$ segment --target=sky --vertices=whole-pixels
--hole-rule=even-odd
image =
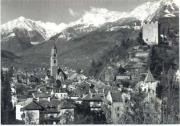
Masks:
[[[135,7],[148,1],[149,0],[1,0],[1,23],[3,24],[9,21],[17,18],[21,16],[25,17],[26,18],[38,21],[39,20],[45,22],[53,22],[57,24],[62,23],[69,23],[78,19],[86,12],[84,11],[90,11],[91,7],[98,8],[105,8],[111,11],[130,11],[135,8]]]

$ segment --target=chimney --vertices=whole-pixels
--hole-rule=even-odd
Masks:
[[[54,92],[52,88],[51,95],[52,97],[54,94]]]
[[[90,88],[89,90],[90,98],[92,98],[92,94]]]
[[[83,94],[82,97],[83,98],[87,95]]]
[[[38,103],[39,101],[39,96],[37,99]]]
[[[103,87],[102,93],[104,94],[104,89]]]
[[[39,97],[37,98],[33,98],[33,101],[39,102]]]
[[[35,97],[34,93],[33,92],[32,95],[34,99]]]
[[[47,100],[50,102],[51,100],[51,98],[49,96]]]
[[[95,89],[96,93],[98,94],[99,93],[98,89]]]

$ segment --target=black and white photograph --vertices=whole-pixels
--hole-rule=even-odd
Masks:
[[[140,124],[180,124],[180,99],[179,95],[180,79],[179,56],[179,12],[180,0],[0,0],[1,15],[0,15],[1,69],[1,100],[0,119],[2,125],[100,125],[129,124],[133,125]]]

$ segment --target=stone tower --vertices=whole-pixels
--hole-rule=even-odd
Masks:
[[[54,77],[55,78],[56,78],[57,70],[58,63],[57,58],[57,49],[55,43],[54,44],[54,45],[52,49],[51,50],[50,64],[50,75]]]

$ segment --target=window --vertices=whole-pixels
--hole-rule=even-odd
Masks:
[[[118,112],[117,117],[119,117],[120,116]]]
[[[50,118],[53,119],[55,117],[52,115],[50,115]]]
[[[117,111],[119,111],[119,107],[117,107]]]
[[[146,88],[144,90],[146,93]]]
[[[129,102],[128,101],[128,99],[125,99],[125,103]]]
[[[56,60],[54,60],[54,63],[56,63]]]

